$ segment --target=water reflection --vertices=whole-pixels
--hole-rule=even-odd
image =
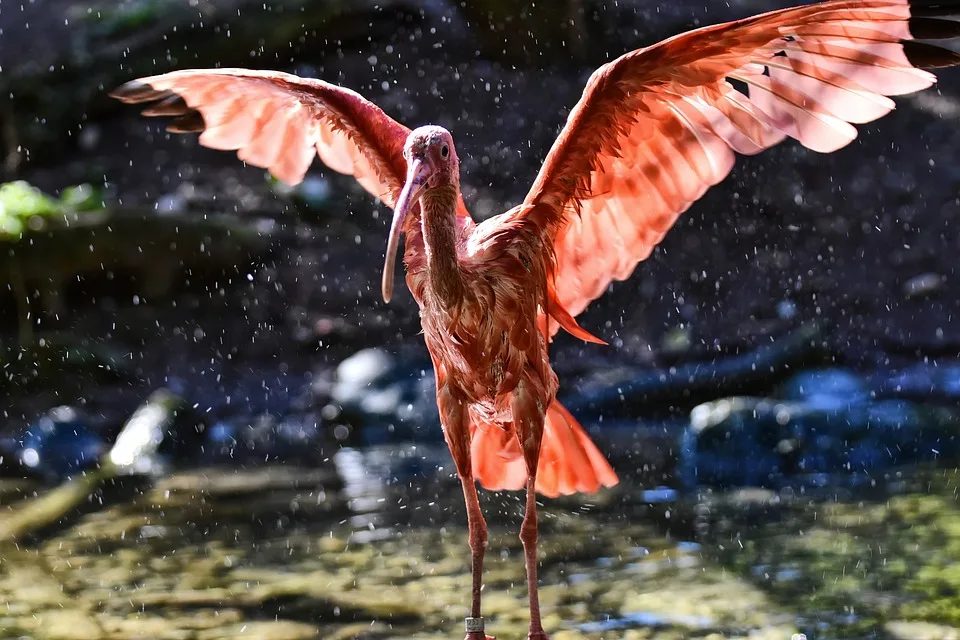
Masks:
[[[593,622],[580,625],[579,629],[587,633],[643,627],[651,628],[664,627],[685,627],[691,629],[704,629],[709,627],[712,621],[708,617],[699,616],[659,614],[648,612],[633,612],[616,618],[611,617],[603,621]]]

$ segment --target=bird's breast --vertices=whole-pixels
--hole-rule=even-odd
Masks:
[[[419,306],[425,342],[438,369],[442,368],[445,381],[458,387],[476,409],[480,408],[491,417],[508,420],[510,395],[524,376],[538,376],[544,388],[556,391],[555,377],[550,370],[545,337],[537,329],[538,304],[545,296],[545,266],[542,253],[535,249],[535,238],[514,235],[512,242],[480,241],[459,254],[459,264],[463,280],[462,295],[455,304],[445,305],[431,290],[428,264],[418,238],[409,244],[405,257],[408,285]]]
[[[430,293],[428,284],[422,284],[421,320],[427,346],[436,361],[444,367],[447,379],[458,386],[473,403],[500,405],[499,398],[513,391],[530,361],[538,356],[537,349],[543,344],[537,340],[535,308],[527,309],[522,284],[488,274],[484,276],[471,275],[465,278],[465,292],[458,304],[444,309]]]

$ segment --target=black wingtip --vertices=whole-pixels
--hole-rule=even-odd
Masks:
[[[150,85],[139,80],[132,80],[114,89],[108,93],[109,96],[126,103],[136,103],[163,99],[173,94],[168,91],[159,91],[155,89]]]
[[[943,39],[950,39],[960,37],[960,21],[954,20],[949,20],[937,17],[911,17],[908,21],[908,25],[910,33],[913,39],[930,39],[934,40]]]
[[[179,116],[185,114],[190,111],[190,108],[181,96],[174,94],[164,98],[143,110],[141,115],[148,116]]]
[[[201,114],[197,111],[191,111],[173,120],[166,128],[167,131],[173,133],[202,133],[205,129],[205,123]]]
[[[935,45],[918,41],[904,41],[902,45],[906,56],[911,65],[918,68],[942,68],[960,65],[960,53]]]

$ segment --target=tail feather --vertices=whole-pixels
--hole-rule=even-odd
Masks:
[[[577,492],[594,493],[602,486],[610,487],[619,482],[616,473],[579,424],[559,402],[554,401],[547,410],[536,484],[537,492],[548,497],[573,494]],[[526,468],[518,438],[514,430],[485,424],[472,426],[472,456],[474,476],[488,490],[518,490],[524,487],[527,480]]]
[[[471,429],[472,433],[471,454],[474,476],[484,488],[494,491],[507,490],[517,490],[525,486],[527,474],[518,439],[514,431],[487,424],[472,424]]]

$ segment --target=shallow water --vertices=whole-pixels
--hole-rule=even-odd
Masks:
[[[97,494],[89,509],[21,547],[3,547],[0,567],[0,638],[307,639],[460,637],[469,597],[469,562],[461,494],[442,449],[421,448],[346,450],[315,468],[269,467],[243,471],[210,469],[175,475],[153,486],[127,481]],[[906,638],[917,640],[959,637],[960,571],[950,566],[960,560],[959,474],[955,470],[907,469],[875,481],[837,481],[815,490],[749,491],[682,497],[669,490],[641,487],[627,477],[616,489],[594,496],[545,501],[541,521],[541,596],[545,625],[552,638],[705,638],[789,639],[794,633],[813,638]],[[491,532],[483,598],[488,631],[502,639],[525,637],[527,617],[522,550],[517,534],[522,511],[522,493],[482,494]],[[0,483],[0,510],[15,509],[35,489],[29,485]]]

